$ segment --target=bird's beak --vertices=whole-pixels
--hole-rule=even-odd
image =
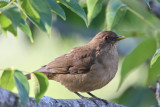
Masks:
[[[116,40],[121,40],[127,38],[124,36],[117,36]]]

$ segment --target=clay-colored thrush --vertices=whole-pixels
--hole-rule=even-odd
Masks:
[[[59,57],[55,59],[47,65],[44,66],[36,71],[37,72],[41,72],[45,74],[49,79],[54,80],[59,82],[71,91],[75,93],[82,98],[86,98],[79,94],[78,92],[87,92],[93,98],[98,98],[89,92],[100,88],[101,88],[110,82],[114,77],[117,71],[118,65],[118,58],[117,47],[118,41],[125,38],[124,36],[119,36],[115,33],[111,31],[103,31],[99,33],[98,33],[89,43],[83,46],[73,48],[72,51]],[[30,78],[30,75],[27,75],[28,79]]]

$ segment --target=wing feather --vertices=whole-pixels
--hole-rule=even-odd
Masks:
[[[51,72],[57,74],[63,74],[61,73],[65,74],[66,72],[66,74],[70,73],[72,74],[77,73],[75,74],[80,73],[84,73],[89,72],[91,67],[94,63],[95,56],[95,52],[92,50],[80,47],[77,47],[73,49],[70,53],[66,54],[63,55],[57,58],[51,62],[47,65],[46,64],[44,72]]]

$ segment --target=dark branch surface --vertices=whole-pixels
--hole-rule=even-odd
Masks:
[[[125,106],[114,103],[109,102],[109,103],[107,106],[104,102],[97,100],[96,99],[96,103],[90,100],[84,99],[54,99],[50,97],[44,96],[38,104],[36,104],[35,98],[29,98],[29,101],[23,106],[26,107],[127,107]],[[19,98],[17,97],[12,93],[4,89],[0,88],[0,107],[20,107],[19,100]]]
[[[156,16],[160,19],[160,5],[159,5],[153,0],[149,0],[149,3],[151,8],[149,8],[145,1],[146,0],[142,0],[145,5],[148,9],[149,10]]]
[[[159,18],[160,18],[160,5],[157,4],[154,0],[150,0],[149,2],[151,7],[151,11]]]

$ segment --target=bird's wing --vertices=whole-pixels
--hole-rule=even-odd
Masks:
[[[42,71],[47,73],[64,74],[70,74],[68,73],[72,74],[83,73],[89,72],[91,67],[94,63],[95,55],[95,53],[89,49],[77,48],[79,47],[75,48],[69,53],[61,56],[57,58],[51,62],[47,65],[38,70],[38,71]]]

